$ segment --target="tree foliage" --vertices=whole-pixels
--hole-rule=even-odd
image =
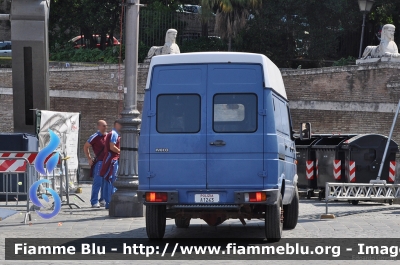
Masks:
[[[181,47],[183,52],[200,51],[207,49],[223,50],[224,41],[208,39],[208,18],[216,16],[216,29],[219,37],[235,40],[235,51],[241,51],[261,53],[267,55],[280,67],[296,67],[302,63],[302,68],[323,66],[328,61],[332,62],[352,61],[339,58],[357,57],[358,53],[361,32],[362,16],[356,0],[141,0],[141,3],[148,5],[140,15],[148,24],[141,23],[141,37],[143,41],[140,46],[141,51],[144,55],[151,45],[162,45],[166,29],[176,27],[180,33],[182,25],[178,23],[178,17],[175,12],[181,4],[196,4],[202,6],[202,39],[186,41],[187,47]],[[53,50],[60,51],[72,37],[82,34],[89,38],[90,46],[94,47],[94,42],[90,39],[93,34],[101,34],[103,38],[101,49],[105,48],[105,35],[119,35],[120,27],[121,0],[52,0],[50,16],[50,46]],[[379,41],[377,34],[381,26],[388,23],[400,27],[400,0],[376,0],[371,11],[367,16],[364,41],[364,47],[368,45],[377,45]],[[109,61],[115,59],[115,49],[108,49],[106,53],[92,52],[96,58],[107,58],[110,53],[114,54]],[[73,57],[89,59],[87,54],[80,52]],[[174,18],[169,20],[156,17],[155,13]],[[395,42],[400,42],[400,28],[395,35]],[[160,35],[156,41],[152,41],[156,35]],[[147,43],[145,39],[153,38]]]
[[[182,53],[189,52],[196,52],[217,51],[226,51],[226,44],[223,40],[216,38],[201,37],[201,38],[186,41],[184,46],[181,46],[180,49]]]
[[[221,37],[228,40],[229,43],[228,50],[231,50],[231,40],[236,37],[240,30],[244,28],[249,18],[250,13],[251,9],[255,10],[261,7],[262,0],[201,0],[203,10],[202,14],[204,19],[209,19],[211,11],[215,11],[216,15],[215,32]]]
[[[119,63],[119,47],[112,47],[112,42],[105,46],[106,36],[109,34],[111,41],[114,35],[119,35],[121,29],[120,24],[121,6],[122,0],[70,0],[66,1],[60,0],[55,0],[51,6],[49,31],[51,54],[51,60],[69,61]],[[139,62],[143,61],[151,45],[163,45],[165,38],[165,32],[170,28],[175,28],[179,31],[184,27],[184,23],[180,23],[175,11],[180,3],[179,1],[165,1],[157,0],[153,1],[140,1],[148,6],[143,8],[140,16],[142,41],[139,42]],[[67,42],[77,35],[85,35],[85,43],[90,43],[86,47],[92,49],[73,49],[72,44]],[[92,36],[98,33],[101,37],[101,42],[100,49],[95,49],[96,43]],[[124,47],[122,44],[122,59],[124,59]],[[144,40],[150,40],[147,44]]]
[[[386,24],[394,24],[397,28],[395,35],[395,41],[398,43],[400,40],[400,0],[376,0],[373,8],[371,12],[368,17],[368,21],[367,28],[368,31],[375,31],[372,34],[376,33],[377,29]],[[367,34],[371,34],[371,32],[367,32]]]
[[[96,44],[93,38],[93,34],[99,34],[101,37],[101,48],[105,49],[106,35],[109,34],[111,41],[119,24],[120,13],[121,11],[120,1],[102,0],[70,0],[66,1],[60,0],[53,0],[51,6],[49,23],[50,47],[55,47],[61,45],[65,45],[66,42],[77,35],[84,35],[89,42],[89,45],[92,49]]]
[[[383,25],[384,24],[390,24],[399,25],[400,21],[400,1],[398,0],[376,0],[374,4],[374,7],[370,15],[370,19]]]
[[[360,24],[360,15],[356,1],[342,0],[326,0],[322,1],[314,0],[267,0],[257,16],[249,22],[248,27],[242,31],[240,42],[240,48],[245,51],[262,53],[268,56],[281,67],[294,67],[293,62],[294,59],[306,59],[319,61],[328,60],[334,57],[339,45],[340,37],[347,31],[353,32]]]
[[[350,56],[357,57],[359,50],[362,20],[362,16],[356,0],[265,0],[259,14],[250,22],[237,39],[239,50],[263,53],[270,57],[281,67],[296,67],[300,64],[308,64],[308,67],[316,67],[323,66],[328,61],[333,61]],[[371,11],[367,16],[363,45],[363,49],[368,45],[379,45],[378,30],[385,24],[390,23],[400,27],[400,0],[376,0]],[[395,35],[395,41],[400,42],[400,28]],[[250,41],[254,39],[258,41]]]

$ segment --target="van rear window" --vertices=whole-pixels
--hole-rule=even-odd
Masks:
[[[201,102],[200,95],[196,94],[162,94],[157,97],[157,113],[156,117],[157,129],[158,133],[196,133],[200,131],[200,124]]]
[[[257,94],[217,94],[214,96],[213,109],[213,130],[216,132],[248,132],[248,133],[257,131],[257,119],[258,115],[257,108]]]

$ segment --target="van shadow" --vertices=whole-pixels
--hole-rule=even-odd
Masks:
[[[187,228],[178,228],[173,224],[167,225],[166,229],[165,238],[230,238],[265,238],[264,225],[264,221],[259,220],[247,221],[247,223],[244,227],[240,222],[232,221],[228,220],[228,221],[220,225],[215,227],[207,225],[206,223],[202,224],[196,223],[191,225]],[[198,220],[195,221],[199,222]]]
[[[206,224],[192,224],[187,228],[178,228],[173,224],[166,224],[164,239],[189,239],[193,238],[200,239],[224,239],[229,238],[246,239],[263,240],[265,239],[264,228],[264,221],[255,221],[250,226],[246,226],[233,224],[222,224],[216,227],[211,227]],[[111,229],[107,232],[89,236],[84,238],[143,238],[147,239],[146,226],[142,227],[137,227],[127,231],[114,231]]]

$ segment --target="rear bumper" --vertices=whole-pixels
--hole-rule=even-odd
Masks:
[[[245,201],[245,193],[250,192],[255,192],[255,190],[237,191],[233,191],[234,197],[232,202],[232,199],[230,201],[213,204],[195,204],[186,200],[179,200],[179,191],[157,190],[143,190],[137,191],[138,197],[145,205],[152,204],[152,205],[156,204],[165,205],[177,205],[176,209],[177,208],[185,208],[185,204],[186,205],[191,208],[197,205],[201,208],[218,208],[223,205],[227,205],[231,206],[235,205],[254,204],[268,205],[272,205],[276,204],[278,197],[280,192],[279,189],[268,189],[264,190],[256,190],[261,191],[266,193],[267,197],[266,201],[258,202],[251,202]],[[168,197],[167,202],[146,202],[145,197],[146,192],[163,192],[167,193]],[[203,192],[205,191],[199,191],[199,193]],[[211,190],[207,192],[212,192]]]

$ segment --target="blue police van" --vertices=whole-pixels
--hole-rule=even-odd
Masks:
[[[152,239],[164,238],[166,218],[173,218],[178,228],[188,228],[192,218],[202,218],[209,226],[216,226],[231,218],[237,218],[245,225],[245,220],[258,219],[265,220],[265,236],[268,241],[280,241],[283,228],[294,229],[298,219],[299,203],[296,168],[296,153],[290,113],[285,89],[280,71],[266,56],[260,54],[209,52],[156,56],[151,60],[145,93],[139,147],[139,195],[146,207],[146,228],[148,237]]]

